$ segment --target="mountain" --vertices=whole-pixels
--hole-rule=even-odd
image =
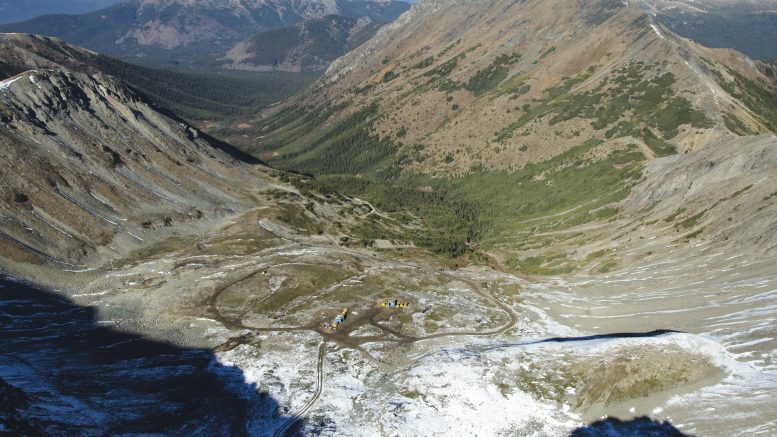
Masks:
[[[335,62],[307,100],[292,103],[301,110],[312,105],[343,107],[342,117],[362,111],[370,112],[371,133],[399,148],[391,152],[375,144],[376,154],[418,156],[402,168],[425,173],[466,173],[477,167],[511,170],[555,156],[572,146],[592,139],[612,145],[625,142],[637,144],[647,157],[694,150],[710,140],[735,133],[774,131],[774,106],[748,94],[769,93],[775,83],[772,69],[764,63],[761,71],[746,57],[732,51],[708,49],[675,35],[635,7],[615,1],[580,1],[563,8],[556,4],[527,1],[508,7],[499,2],[483,7],[455,2],[430,2],[417,5],[407,17],[380,31],[374,39]],[[313,173],[326,172],[317,159],[325,148],[317,148],[305,129],[284,144],[273,140],[274,120],[266,123],[268,133],[253,150],[270,150],[278,156],[278,163]]]
[[[381,24],[367,17],[357,19],[336,15],[331,15],[318,19],[308,20],[289,27],[263,32],[237,45],[228,52],[224,59],[228,68],[240,70],[253,70],[266,71],[270,70],[293,71],[324,71],[332,61],[359,45],[373,35]]]
[[[153,104],[120,82],[81,62],[72,55],[79,52],[82,59],[90,54],[69,46],[44,46],[36,38],[23,35],[1,35],[0,43],[4,61],[23,71],[0,82],[0,102],[2,166],[4,177],[0,205],[2,212],[2,243],[4,257],[31,262],[49,261],[69,269],[120,253],[125,254],[170,235],[175,227],[197,226],[198,222],[213,219],[247,204],[247,195],[233,190],[234,176],[239,175],[247,180],[260,180],[252,172],[250,164],[257,161],[210,137]],[[42,57],[54,53],[60,56]]]
[[[0,431],[13,434],[375,435],[775,435],[777,343],[773,325],[777,311],[777,137],[774,133],[774,68],[730,50],[709,50],[678,36],[635,7],[609,0],[424,1],[338,61],[304,94],[232,123],[241,146],[297,173],[269,169],[175,117],[108,70],[137,78],[143,71],[51,38],[18,34],[0,36],[0,124],[0,324],[7,328],[0,332]],[[221,83],[201,80],[193,98],[206,99]],[[185,76],[153,70],[159,90]],[[459,150],[447,148],[446,135],[461,136]],[[181,104],[192,95],[171,93],[171,101]]]
[[[608,0],[529,1],[515,3],[496,1],[483,5],[460,1],[423,1],[360,47],[337,60],[307,94],[263,112],[252,128],[228,137],[235,144],[279,167],[308,173],[352,195],[371,198],[384,210],[411,208],[411,213],[422,217],[441,233],[426,243],[443,252],[463,253],[476,242],[509,264],[519,266],[525,245],[514,235],[529,231],[534,218],[576,210],[568,223],[596,221],[598,214],[613,214],[605,205],[625,197],[640,177],[641,161],[657,157],[690,153],[712,143],[743,135],[777,132],[774,68],[730,50],[710,49],[680,37],[634,5]],[[438,202],[449,205],[446,215],[429,206]]]
[[[313,75],[276,72],[269,73],[211,72],[189,72],[164,70],[141,66],[71,46],[56,38],[8,34],[0,42],[4,57],[0,62],[0,73],[10,76],[30,68],[45,68],[63,66],[85,72],[99,71],[118,78],[140,91],[157,103],[190,120],[221,120],[245,114],[252,114],[294,93],[315,79]]]
[[[0,0],[0,24],[16,22],[31,19],[42,15],[53,14],[80,14],[95,10],[104,8],[113,4],[117,3],[122,0],[27,0],[23,1],[13,0]]]
[[[0,59],[4,59],[0,80],[0,167],[5,181],[0,190],[0,265],[3,271],[34,278],[40,282],[55,280],[63,272],[85,273],[136,257],[179,238],[209,232],[236,215],[254,224],[257,209],[267,216],[267,227],[278,221],[314,235],[316,239],[345,246],[362,245],[384,235],[400,236],[404,232],[418,233],[420,227],[399,231],[402,225],[376,215],[365,228],[360,221],[368,204],[330,192],[315,191],[316,185],[302,177],[269,169],[259,160],[202,132],[146,96],[141,87],[155,91],[174,86],[175,81],[218,93],[223,80],[143,68],[124,63],[66,43],[56,38],[22,34],[0,34]],[[193,102],[173,93],[173,101],[184,107]],[[157,89],[138,79],[146,73],[146,80],[159,82]],[[233,89],[232,104],[244,104]]]
[[[262,31],[286,27],[311,19],[318,19],[333,14],[353,18],[368,17],[373,20],[382,22],[391,21],[407,10],[408,4],[398,1],[352,0],[313,1],[274,0],[270,1],[256,0],[226,2],[209,0],[130,0],[104,9],[80,15],[50,15],[23,22],[0,26],[0,32],[18,32],[40,34],[58,37],[70,43],[103,53],[160,65],[201,67],[209,65],[237,44]]]
[[[702,1],[680,0],[669,1],[665,0],[640,0],[640,5],[647,11],[678,34],[692,39],[708,47],[733,48],[755,59],[777,60],[777,6],[773,1],[763,0],[708,0]]]

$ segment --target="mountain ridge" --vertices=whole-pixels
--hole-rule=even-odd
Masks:
[[[21,34],[0,34],[0,54],[15,71],[0,77],[0,168],[6,179],[0,190],[0,265],[3,271],[51,285],[134,260],[138,260],[199,234],[219,240],[220,236],[207,234],[215,229],[233,229],[234,220],[239,220],[245,232],[266,235],[248,247],[259,247],[274,234],[257,225],[258,216],[269,229],[294,227],[287,232],[303,234],[306,241],[338,247],[365,244],[377,231],[399,236],[397,229],[405,227],[377,215],[366,229],[359,224],[364,210],[374,208],[331,191],[320,192],[304,177],[271,169],[255,158],[189,124],[130,85],[102,70],[115,65],[94,53],[54,38]],[[417,225],[411,232],[421,232]]]
[[[245,39],[263,31],[291,26],[300,22],[335,14],[353,18],[365,16],[380,22],[391,21],[407,10],[408,5],[402,1],[352,0],[334,0],[323,2],[308,0],[301,1],[281,0],[264,1],[250,0],[223,2],[204,0],[150,0],[129,0],[104,9],[80,15],[50,15],[19,23],[0,25],[0,32],[21,32],[58,37],[73,44],[106,54],[143,62],[171,66],[177,65],[201,68],[206,65],[213,66],[217,58]]]
[[[23,2],[15,0],[0,0],[0,24],[16,22],[31,19],[40,16],[50,14],[73,14],[84,13],[106,7],[123,0],[71,0],[64,2],[56,0],[27,0]]]
[[[738,137],[777,132],[777,106],[774,77],[768,74],[769,67],[730,49],[710,49],[675,34],[635,5],[617,1],[595,0],[493,2],[484,7],[461,1],[424,1],[355,50],[334,61],[324,76],[305,93],[261,113],[250,127],[235,130],[229,141],[275,166],[313,175],[324,185],[352,196],[368,198],[382,209],[421,217],[436,233],[420,245],[454,256],[485,252],[503,267],[533,271],[525,248],[543,247],[531,229],[547,226],[554,231],[620,215],[619,204],[641,180],[645,162],[664,156],[694,153],[709,144],[736,141]],[[551,252],[551,244],[536,254]]]
[[[251,113],[286,97],[314,79],[310,73],[252,73],[244,75],[219,72],[201,73],[158,69],[126,62],[70,45],[57,38],[20,34],[0,34],[0,47],[5,61],[0,61],[0,73],[8,77],[29,69],[63,67],[80,72],[91,73],[98,71],[117,77],[159,104],[190,120],[200,120],[208,118],[230,117],[240,113]]]
[[[245,206],[250,202],[245,194],[233,192],[229,180],[239,174],[260,186],[261,176],[252,174],[251,166],[260,162],[203,133],[112,78],[66,54],[74,54],[78,49],[61,45],[39,47],[41,40],[19,35],[1,35],[3,39],[26,40],[15,47],[16,57],[4,57],[23,72],[0,82],[0,142],[3,152],[2,172],[6,177],[0,193],[3,226],[1,242],[5,260],[25,261],[33,266],[45,260],[66,269],[86,268],[111,254],[126,254],[173,234],[173,227],[196,228],[204,222]],[[46,59],[45,53],[53,53],[64,58]],[[26,51],[25,47],[38,47],[37,53]]]
[[[411,13],[379,31],[378,35],[359,48],[335,61],[305,100],[292,103],[300,106],[333,105],[349,102],[349,113],[375,103],[380,107],[373,133],[396,143],[423,144],[422,163],[409,164],[414,171],[439,170],[465,172],[473,165],[506,170],[548,158],[562,151],[556,137],[526,127],[533,122],[561,133],[567,144],[593,139],[609,141],[629,136],[649,154],[667,153],[652,149],[677,148],[682,152],[692,150],[707,141],[729,135],[727,125],[742,125],[746,131],[764,132],[764,123],[722,87],[733,79],[726,67],[767,88],[774,82],[757,70],[749,59],[730,51],[707,49],[673,34],[634,6],[624,6],[622,2],[574,2],[578,6],[557,8],[531,1],[509,6],[517,11],[499,9],[500,1],[481,9],[455,2],[428,2],[416,5]],[[588,112],[583,105],[604,105],[620,101],[626,114]],[[635,94],[626,102],[616,81],[631,81],[642,76],[646,78],[629,85]],[[280,153],[272,143],[272,135],[264,137],[253,150],[269,150]],[[553,25],[566,31],[541,37],[544,28]],[[443,5],[452,6],[441,13],[445,24],[432,25]],[[663,93],[652,101],[640,94],[648,90]],[[486,138],[484,145],[468,145],[468,138]],[[463,156],[454,163],[442,162],[450,153]],[[566,15],[548,15],[550,9],[566,11]],[[589,11],[589,16],[578,16],[576,7]],[[602,38],[607,34],[621,35],[621,40]],[[422,39],[417,33],[426,28],[432,29]],[[636,132],[631,125],[651,132]],[[528,154],[515,150],[527,146]],[[594,120],[587,127],[581,120]]]

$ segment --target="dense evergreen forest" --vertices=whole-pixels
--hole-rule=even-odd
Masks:
[[[263,72],[191,72],[156,69],[128,63],[105,56],[98,56],[97,68],[106,73],[112,75],[133,86],[160,104],[188,119],[226,119],[238,116],[255,113],[262,108],[293,94],[312,82],[318,75],[305,73]]]

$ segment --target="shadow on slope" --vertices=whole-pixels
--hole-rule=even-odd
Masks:
[[[691,435],[683,433],[668,422],[660,422],[644,416],[627,421],[622,421],[616,418],[607,418],[579,428],[573,431],[569,437],[692,437]]]
[[[201,435],[266,435],[288,419],[280,416],[279,403],[268,394],[258,392],[255,384],[247,384],[240,369],[219,364],[211,351],[202,349],[185,349],[132,334],[117,331],[97,321],[94,309],[77,305],[53,293],[0,276],[0,419],[0,435],[105,435],[128,434]]]
[[[191,128],[186,132],[189,139],[193,141],[198,137],[204,138],[212,147],[223,152],[236,161],[252,165],[267,165],[262,160],[239,149],[230,144],[220,140],[200,130],[193,131]],[[177,114],[161,105],[155,103],[154,99],[150,97],[143,91],[129,84],[125,83],[123,84],[130,87],[145,99],[145,103],[152,107],[158,112],[171,119],[181,125],[189,126],[189,122],[178,116]]]
[[[665,335],[675,334],[684,332],[668,329],[659,329],[647,332],[626,332],[620,333],[598,334],[586,336],[570,337],[554,337],[523,342],[515,343],[503,343],[495,347],[504,347],[523,346],[538,345],[550,343],[568,343],[583,342],[601,340],[609,340],[633,338],[648,338],[659,337]]]
[[[666,329],[659,329],[647,332],[634,332],[620,333],[600,334],[577,337],[559,337],[549,338],[537,341],[529,344],[552,343],[558,343],[577,342],[597,340],[608,339],[635,338],[643,338],[656,337],[669,334],[681,333],[681,331]]]

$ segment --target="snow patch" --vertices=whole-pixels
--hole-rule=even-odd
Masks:
[[[22,77],[18,76],[17,77],[8,79],[1,81],[0,82],[0,90],[6,90],[10,88],[10,85],[17,81]]]
[[[412,368],[404,380],[382,381],[388,384],[385,390],[376,388],[378,384],[365,384],[364,379],[371,379],[371,366],[357,366],[344,354],[345,362],[326,374],[325,395],[320,400],[318,412],[327,411],[340,429],[364,429],[377,426],[377,434],[384,435],[562,435],[579,424],[570,419],[555,403],[541,400],[518,390],[504,393],[490,381],[492,374],[488,359],[463,348],[443,350],[426,356]]]
[[[650,24],[650,26],[656,34],[657,35],[662,39],[666,39],[664,37],[659,30],[654,24]]]

